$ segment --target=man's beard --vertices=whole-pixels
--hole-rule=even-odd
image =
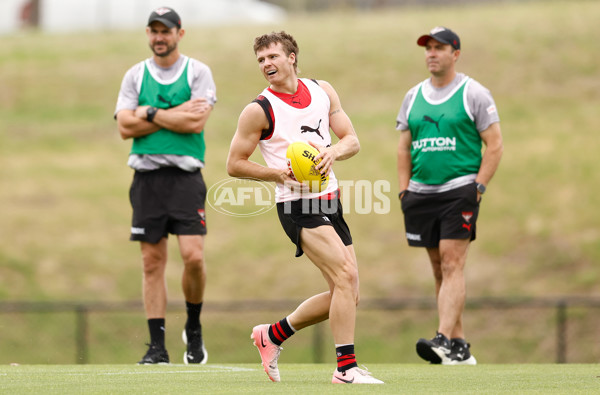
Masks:
[[[166,45],[167,48],[165,52],[159,53],[154,49],[154,46],[150,45],[150,47],[152,51],[156,56],[161,57],[167,57],[171,53],[177,48],[177,44],[173,44],[172,46]],[[159,44],[163,44],[163,45],[165,44],[161,43]]]

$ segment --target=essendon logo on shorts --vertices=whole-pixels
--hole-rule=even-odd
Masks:
[[[467,229],[470,233],[472,224],[470,224],[470,219],[472,218],[473,214],[473,212],[462,212],[462,216],[466,223],[462,225],[462,227]]]
[[[198,209],[197,212],[198,214],[201,218],[201,222],[202,226],[206,226],[205,210],[203,209]]]
[[[469,223],[471,218],[472,218],[473,214],[473,212],[462,212],[462,216],[465,221],[465,222]]]

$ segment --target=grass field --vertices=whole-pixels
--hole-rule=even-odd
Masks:
[[[47,394],[129,394],[133,393],[180,394],[204,393],[219,394],[352,394],[356,393],[385,394],[589,394],[600,392],[600,365],[489,365],[449,367],[405,364],[376,364],[368,367],[374,376],[384,381],[384,385],[363,385],[343,386],[330,384],[334,365],[290,364],[280,367],[282,383],[271,383],[259,364],[240,364],[224,365],[208,364],[201,366],[171,365],[167,366],[100,365],[20,366],[0,366],[1,389],[3,393],[18,394],[42,393]]]
[[[361,140],[361,152],[352,160],[336,163],[335,172],[342,179],[390,182],[390,213],[347,213],[359,262],[362,299],[433,297],[433,280],[423,251],[406,247],[400,209],[396,199],[396,115],[406,90],[427,77],[422,50],[414,40],[435,25],[447,25],[459,33],[464,48],[457,68],[489,87],[498,105],[505,144],[503,161],[484,198],[476,242],[472,245],[466,271],[468,297],[548,297],[564,295],[600,296],[600,213],[597,203],[600,187],[598,164],[600,117],[600,55],[595,38],[600,37],[600,1],[511,1],[439,7],[410,7],[374,12],[342,12],[294,15],[278,24],[255,26],[189,26],[181,46],[182,52],[206,62],[213,70],[219,100],[206,128],[208,186],[227,178],[224,162],[240,111],[265,87],[251,47],[254,36],[283,28],[298,38],[300,76],[327,80],[336,88]],[[0,60],[0,300],[105,302],[141,300],[141,274],[139,246],[128,241],[131,211],[127,194],[133,171],[126,166],[130,143],[121,141],[112,117],[121,80],[127,68],[150,55],[142,27],[134,31],[46,35],[32,30],[2,38]],[[274,211],[252,218],[227,217],[209,209],[206,250],[208,269],[206,302],[257,299],[301,299],[325,289],[325,282],[306,258],[294,259],[292,245],[281,231]],[[511,311],[500,317],[493,312],[465,317],[470,338],[486,342],[486,360],[498,362],[553,361],[554,334],[543,330],[554,322],[554,317],[527,311],[514,315]],[[37,338],[43,348],[71,340],[62,324],[73,317],[65,315],[50,316],[2,316],[0,331],[0,351],[7,348],[25,362],[41,358],[30,345],[33,334],[50,321]],[[128,363],[142,354],[146,331],[141,311],[138,317],[123,313],[113,322],[100,318],[90,342],[102,362]],[[411,314],[405,320],[376,317],[358,324],[377,333],[397,333],[397,343],[387,349],[380,338],[368,338],[361,344],[392,350],[413,350],[416,332],[427,337],[434,331],[435,315]],[[181,261],[172,239],[167,275],[170,302],[183,300],[180,289]],[[597,326],[581,320],[569,328],[572,341],[589,338],[596,343]],[[585,341],[570,351],[574,361],[597,362],[599,357]],[[212,337],[224,350],[212,351],[217,362],[233,360],[224,339]],[[532,325],[536,326],[535,336],[507,348]],[[207,315],[206,328],[218,335],[218,322]],[[180,321],[170,320],[173,342],[177,341]],[[429,335],[413,325],[419,320],[428,321]],[[127,341],[107,344],[119,331]],[[282,318],[280,311],[261,318],[269,321]],[[588,311],[577,311],[571,319],[594,315]],[[521,359],[512,354],[513,348],[522,352]],[[242,329],[257,323],[245,322]]]

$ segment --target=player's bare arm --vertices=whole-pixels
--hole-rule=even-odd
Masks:
[[[283,169],[275,169],[264,166],[249,160],[258,145],[262,131],[268,127],[268,121],[260,105],[256,103],[249,103],[239,116],[237,129],[231,143],[226,165],[228,174],[233,177],[244,178],[251,178],[266,181],[271,181],[300,186],[302,185],[291,178],[291,173],[287,168]]]
[[[476,178],[476,182],[481,183],[486,186],[492,178],[498,168],[503,152],[503,141],[499,122],[494,122],[487,129],[480,133],[481,138],[486,147],[482,159],[480,169]]]
[[[397,162],[399,189],[401,191],[405,191],[408,187],[410,179],[412,176],[411,149],[412,136],[410,130],[401,130],[397,155]]]
[[[360,149],[360,144],[352,123],[350,119],[343,109],[338,95],[334,88],[326,81],[320,80],[318,82],[328,95],[330,101],[329,124],[332,131],[339,138],[338,142],[330,147],[324,147],[314,143],[310,143],[321,152],[316,159],[321,161],[316,167],[323,174],[329,174],[334,161],[347,159],[355,155]]]

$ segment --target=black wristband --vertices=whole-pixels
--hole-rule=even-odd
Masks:
[[[398,194],[398,198],[401,199],[402,199],[403,195],[409,190],[406,189],[401,191]]]
[[[154,107],[148,107],[147,112],[147,121],[149,122],[153,122],[153,120],[158,110],[158,108]]]

